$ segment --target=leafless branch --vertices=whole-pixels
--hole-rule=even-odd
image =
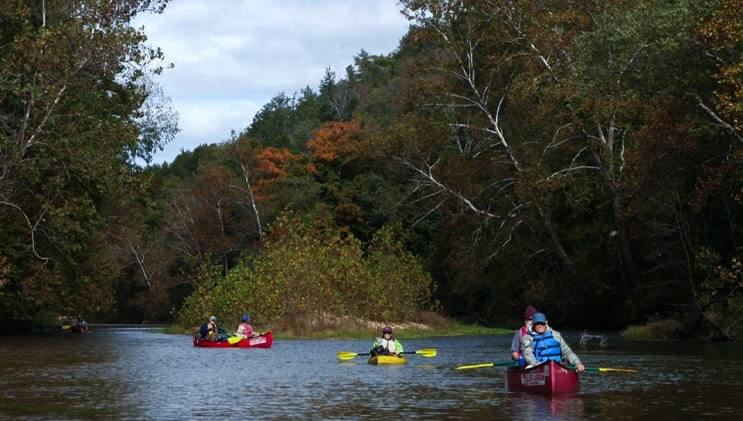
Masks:
[[[715,122],[733,135],[739,142],[743,143],[743,137],[732,125],[725,121],[703,102],[701,98],[697,95],[694,96],[697,98],[699,107],[703,109]]]
[[[424,170],[414,165],[409,161],[403,158],[396,157],[396,159],[417,173],[436,186],[441,190],[446,192],[455,197],[474,213],[490,218],[495,218],[497,219],[502,218],[498,215],[481,209],[474,205],[471,200],[470,200],[460,193],[453,190],[438,181],[433,174],[433,169],[438,161],[433,164],[428,166],[427,170]]]
[[[40,260],[45,264],[50,260],[50,258],[42,256],[39,254],[37,249],[36,232],[45,214],[44,210],[33,224],[30,219],[24,210],[19,206],[7,200],[0,200],[0,205],[7,206],[14,209],[18,211],[24,219],[29,228],[31,240],[31,248],[34,256]]]

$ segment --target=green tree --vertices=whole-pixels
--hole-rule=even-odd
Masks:
[[[146,78],[150,64],[161,57],[160,52],[146,47],[144,34],[129,25],[138,13],[163,10],[166,1],[127,1],[83,0],[68,2],[33,2],[14,0],[4,3],[0,11],[0,120],[0,218],[4,221],[0,230],[0,255],[5,259],[10,276],[0,290],[0,318],[29,319],[42,309],[49,311],[83,311],[89,314],[104,314],[113,304],[113,280],[120,269],[106,246],[110,204],[126,200],[141,191],[137,160],[150,158],[153,151],[171,138],[176,129],[174,115],[156,94],[156,89]]]

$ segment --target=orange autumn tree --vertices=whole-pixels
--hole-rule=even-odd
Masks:
[[[294,171],[302,158],[285,148],[268,147],[259,152],[255,171],[258,176],[258,180],[255,187],[256,201],[264,201],[267,199],[272,188],[277,182]]]
[[[315,172],[314,166],[307,162],[307,157],[299,154],[295,154],[286,148],[278,148],[269,146],[258,153],[255,171],[257,178],[255,185],[255,200],[259,202],[266,202],[272,194],[276,193],[277,189],[280,189],[279,184],[283,181],[290,179],[298,179],[307,178],[307,175]]]
[[[344,163],[354,158],[360,150],[361,146],[362,129],[360,123],[356,120],[343,122],[333,121],[323,123],[320,128],[313,133],[312,137],[306,144],[313,158],[319,161],[325,161],[327,162],[339,160]]]

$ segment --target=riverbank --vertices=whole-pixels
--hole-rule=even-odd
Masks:
[[[682,326],[680,322],[672,319],[665,319],[656,321],[649,322],[643,325],[631,325],[621,332],[621,334],[625,339],[632,340],[641,340],[645,341],[654,340],[663,340],[680,339],[681,329]]]
[[[396,337],[409,339],[445,336],[456,336],[509,335],[513,334],[514,329],[495,327],[488,327],[475,324],[467,324],[435,314],[424,314],[415,321],[390,323],[345,317],[321,316],[296,318],[291,320],[284,320],[271,324],[254,324],[254,329],[259,332],[271,330],[275,338],[280,339],[363,339],[378,336],[384,326],[388,325],[392,327]],[[186,333],[193,334],[197,331],[198,327],[187,328],[179,325],[171,325],[161,330],[165,333],[180,334]],[[229,325],[225,327],[229,332],[233,327]]]
[[[639,325],[630,325],[621,333],[624,338],[629,340],[648,341],[691,340],[698,340],[716,342],[735,340],[743,335],[743,329],[739,324],[735,323],[728,325],[724,325],[714,318],[704,318],[691,315],[686,317],[670,318],[655,320]]]
[[[455,321],[450,322],[447,326],[432,327],[415,323],[415,324],[396,326],[392,324],[395,336],[399,338],[409,339],[448,336],[465,336],[500,335],[512,335],[515,330],[502,328],[463,324]],[[291,329],[283,331],[274,331],[274,337],[284,339],[364,339],[379,336],[381,331],[381,327],[377,329],[362,328],[360,329],[331,329],[308,332],[298,332]]]

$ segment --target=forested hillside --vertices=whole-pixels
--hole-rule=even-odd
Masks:
[[[401,1],[401,8],[412,24],[396,50],[384,56],[360,52],[341,75],[329,69],[316,88],[278,94],[228,140],[181,153],[172,163],[142,168],[136,164],[175,134],[174,116],[141,69],[160,54],[143,48],[143,35],[127,26],[135,12],[164,7],[161,3],[88,1],[92,8],[48,9],[44,20],[35,2],[13,0],[0,9],[0,317],[11,320],[39,319],[42,313],[82,312],[102,320],[194,322],[213,311],[230,318],[248,309],[266,320],[329,314],[404,321],[427,309],[486,325],[515,321],[530,302],[562,326],[613,328],[671,317],[681,322],[682,334],[731,339],[743,320],[743,228],[743,101],[743,14],[736,0],[550,1]]]

